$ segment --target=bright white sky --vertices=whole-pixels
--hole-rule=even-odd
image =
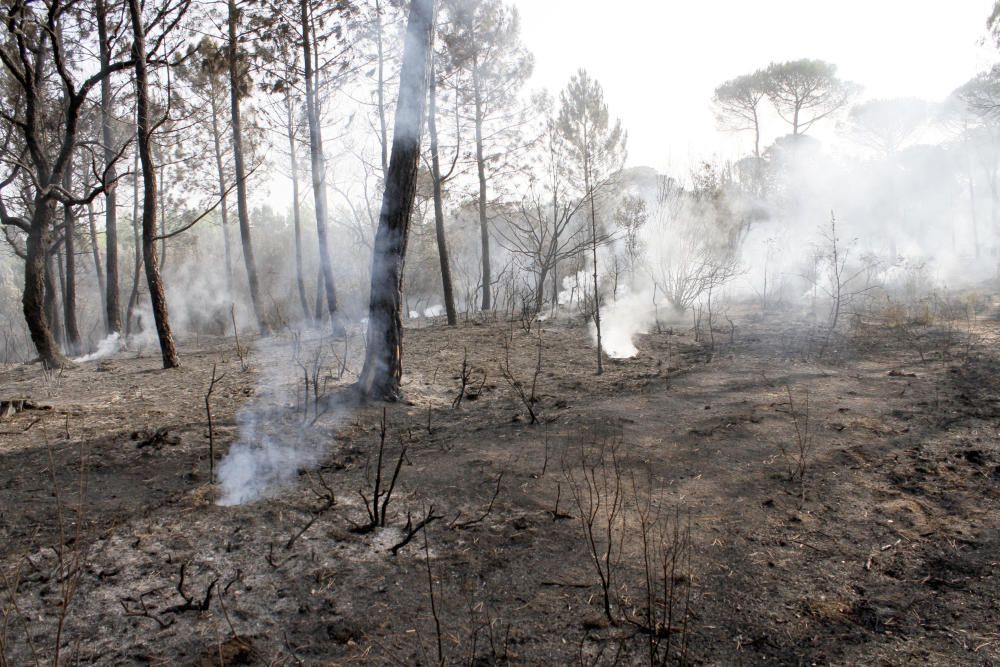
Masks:
[[[688,0],[681,2],[646,0],[512,0],[521,12],[523,40],[536,57],[536,69],[530,88],[548,88],[557,95],[577,68],[583,67],[602,84],[611,115],[620,117],[629,134],[629,166],[650,165],[679,175],[701,159],[728,158],[747,153],[750,137],[717,132],[710,102],[714,88],[727,79],[765,66],[770,62],[814,57],[839,65],[839,76],[865,86],[863,98],[914,96],[937,101],[1000,58],[992,45],[981,45],[993,0]],[[786,132],[772,123],[764,137]]]

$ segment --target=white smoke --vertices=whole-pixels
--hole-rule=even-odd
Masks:
[[[627,293],[619,295],[613,303],[602,305],[601,313],[602,331],[602,347],[608,357],[618,359],[630,358],[639,354],[634,342],[634,335],[647,331],[656,323],[656,313],[649,294],[642,292],[631,292],[626,289]],[[592,322],[591,327],[592,336],[596,345],[596,327]]]
[[[306,434],[300,425],[284,424],[278,415],[258,414],[251,405],[242,411],[238,419],[240,427],[240,440],[231,447],[225,459],[220,464],[218,474],[220,489],[219,505],[229,506],[252,502],[285,485],[295,479],[300,469],[315,466],[325,452],[325,448],[317,448],[306,442]]]
[[[252,362],[259,374],[255,399],[244,406],[238,415],[239,437],[220,464],[218,470],[220,493],[218,504],[227,506],[248,503],[271,495],[295,480],[300,470],[317,466],[328,452],[331,442],[328,429],[317,429],[313,387],[306,401],[301,361],[311,376],[318,363],[320,384],[324,385],[323,356],[324,337],[295,344],[275,339],[256,341]],[[319,405],[320,415],[326,425],[343,417],[346,404],[340,403],[332,407],[327,395]]]
[[[110,356],[119,351],[121,348],[120,336],[116,331],[101,340],[96,351],[90,354],[72,359],[77,363],[85,363],[102,359]]]

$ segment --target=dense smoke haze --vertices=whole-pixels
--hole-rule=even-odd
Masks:
[[[439,6],[434,65],[434,142],[424,144],[403,277],[401,315],[410,320],[472,314],[483,307],[513,317],[584,321],[609,358],[634,357],[636,335],[678,326],[724,326],[734,308],[809,317],[816,328],[865,317],[891,304],[915,313],[942,290],[973,286],[996,277],[998,262],[999,70],[959,70],[983,57],[982,27],[948,23],[954,53],[924,81],[916,38],[899,33],[894,60],[869,53],[870,69],[842,68],[807,51],[783,62],[779,57],[802,38],[762,41],[736,59],[721,47],[702,66],[687,64],[675,87],[669,63],[643,88],[627,94],[621,83],[645,67],[593,65],[603,81],[580,69],[564,89],[540,90],[564,62],[538,37],[553,10],[451,0]],[[225,36],[188,38],[185,34],[203,9],[187,11],[170,35],[176,65],[154,67],[153,101],[165,114],[153,140],[160,236],[152,241],[163,278],[173,333],[185,340],[266,329],[284,335],[366,325],[372,256],[394,128],[427,127],[422,118],[394,117],[406,14],[396,7],[358,7],[337,13],[316,44],[333,65],[302,70],[294,42],[264,41],[261,53],[248,52],[239,97],[227,94]],[[113,202],[84,170],[92,152],[81,146],[76,178],[87,203],[78,210],[72,267],[58,239],[50,251],[48,324],[60,344],[84,364],[125,351],[151,354],[158,341],[139,252],[142,187],[130,139],[129,92],[106,102],[112,135],[122,154]],[[252,499],[322,455],[318,451],[276,444],[262,416],[291,401],[270,391],[241,415],[242,437],[221,468],[225,503]],[[4,363],[31,359],[35,351],[20,311],[20,275],[32,210],[29,176],[17,166],[18,134],[9,132],[5,149],[10,176],[4,183],[6,241],[0,272],[5,322]],[[111,202],[116,207],[122,331],[109,328],[105,263],[112,257],[101,228]],[[280,354],[265,344],[255,360],[269,389],[291,382]],[[278,24],[302,30],[301,17],[248,11],[239,19],[251,27]],[[651,59],[645,45],[597,39],[619,59]],[[886,98],[885,72],[902,67],[914,88]],[[250,200],[237,202],[232,161],[240,153]],[[96,98],[81,112],[84,131],[96,130],[101,109]],[[242,111],[240,148],[230,140],[235,117],[226,110],[237,97]],[[70,289],[76,334],[59,310]],[[5,101],[12,118],[21,114],[22,93]],[[685,132],[688,143],[648,151]],[[596,28],[579,17],[579,44]],[[821,29],[803,15],[801,34]],[[329,253],[328,279],[318,248]],[[913,8],[914,20],[933,19]],[[658,125],[644,120],[656,108]]]
[[[6,0],[0,35],[0,664],[356,665],[1000,664],[996,562],[1000,541],[1000,0],[699,3],[578,0]]]

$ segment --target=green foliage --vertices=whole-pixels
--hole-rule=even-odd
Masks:
[[[858,85],[839,79],[836,74],[837,66],[821,60],[802,59],[780,63],[771,63],[765,72],[767,94],[781,118],[792,125],[794,135],[805,133],[815,123],[841,109],[861,91]]]
[[[767,80],[765,72],[758,70],[754,73],[742,75],[727,81],[716,88],[713,97],[718,122],[722,126],[735,131],[758,129],[758,116],[760,103],[767,97]]]
[[[589,190],[586,194],[590,197],[599,185],[621,169],[626,157],[627,135],[617,118],[612,125],[601,85],[582,68],[571,79],[567,87],[560,95],[561,106],[558,119],[558,127],[567,144],[571,158],[582,171]]]

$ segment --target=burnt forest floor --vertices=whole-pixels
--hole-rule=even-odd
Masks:
[[[1000,663],[1000,323],[990,318],[934,323],[860,322],[825,345],[822,333],[759,316],[696,340],[689,327],[638,336],[636,358],[608,362],[600,377],[586,324],[468,321],[453,329],[437,321],[406,330],[402,403],[356,406],[347,398],[360,355],[360,340],[326,341],[316,332],[243,342],[242,361],[231,339],[184,339],[180,370],[160,371],[155,350],[125,352],[52,374],[33,364],[0,369],[0,398],[30,398],[24,409],[0,423],[0,665],[62,664],[252,665],[429,664],[454,664],[881,664],[987,665]],[[296,449],[308,444],[317,465],[291,472],[292,480],[263,500],[221,507],[210,478],[205,396],[214,365],[221,378],[211,396],[217,466],[251,416]],[[381,527],[367,528],[385,407],[382,493],[398,473]],[[536,424],[518,394],[534,385]],[[407,545],[390,551],[430,517]],[[468,385],[459,397],[464,358]]]

